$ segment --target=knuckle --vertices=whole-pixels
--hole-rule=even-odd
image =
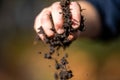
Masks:
[[[78,5],[78,2],[74,1],[76,2],[71,2],[72,5],[75,6],[73,5]]]
[[[61,8],[60,3],[61,2],[56,2],[52,4],[52,9],[60,9]]]
[[[48,18],[48,16],[47,15],[43,15],[42,18],[42,20],[47,20]]]
[[[80,6],[78,2],[71,2],[71,3],[70,7],[73,8],[80,8]]]
[[[50,11],[50,7],[47,7],[43,9],[40,14],[42,15],[47,14],[49,14],[51,10]]]
[[[48,8],[44,8],[42,11],[42,13],[44,13],[48,11]]]
[[[42,12],[41,13],[40,18],[43,20],[49,19],[50,13],[50,12],[49,8],[44,8]]]

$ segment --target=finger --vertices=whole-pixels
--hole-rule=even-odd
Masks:
[[[35,29],[37,33],[40,32],[40,27],[42,27],[45,33],[48,37],[53,35],[54,34],[52,30],[49,29],[53,26],[52,25],[50,18],[50,13],[51,15],[50,10],[49,8],[44,8],[46,9],[43,9],[41,13],[36,17],[34,25],[34,29]],[[41,39],[44,40],[45,38],[44,34],[38,34]]]
[[[54,35],[54,32],[51,30],[53,25],[52,22],[51,17],[51,13],[50,9],[44,9],[44,10],[41,14],[41,24],[45,33],[48,37],[50,37]]]
[[[59,14],[63,11],[62,10],[59,2],[57,2],[53,4],[52,7],[52,16],[54,25],[56,30],[58,34],[60,34],[64,32],[64,29],[62,28],[63,22],[63,16],[62,18],[63,14]]]
[[[68,39],[68,40],[72,41],[76,39],[80,36],[80,31],[78,30],[79,31],[69,34]]]
[[[80,7],[78,3],[76,2],[71,2],[70,7],[71,12],[72,16],[72,22],[73,22],[72,26],[75,30],[76,29],[80,26],[80,15],[81,17],[80,11]]]
[[[44,38],[46,37],[42,34],[39,34],[40,30],[40,27],[42,27],[41,24],[41,12],[40,14],[36,16],[34,23],[34,28],[36,32],[41,39],[42,40],[46,39]]]

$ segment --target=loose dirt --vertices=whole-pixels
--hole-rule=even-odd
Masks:
[[[60,3],[62,10],[62,12],[60,14],[64,15],[63,16],[64,21],[63,26],[65,32],[62,34],[58,34],[55,30],[54,26],[50,29],[56,34],[52,37],[47,37],[47,36],[44,31],[42,27],[39,28],[40,32],[39,30],[38,34],[42,34],[46,37],[45,40],[46,44],[50,45],[49,46],[49,52],[43,53],[44,54],[44,58],[50,60],[54,60],[55,64],[56,73],[55,71],[54,75],[54,79],[57,80],[68,80],[72,78],[73,77],[73,73],[71,69],[68,67],[69,61],[66,59],[68,58],[68,54],[66,53],[65,52],[63,57],[60,56],[61,52],[60,54],[59,51],[59,49],[62,48],[65,50],[68,46],[69,47],[72,42],[72,41],[68,39],[68,36],[78,31],[83,31],[84,27],[84,20],[82,14],[81,17],[81,22],[79,28],[75,29],[72,28],[73,21],[72,23],[71,19],[72,17],[71,12],[69,6],[71,1],[69,0],[61,0]],[[60,59],[59,59],[54,56],[53,58],[53,54],[56,53],[58,57],[60,57]],[[42,54],[42,52],[39,52],[39,54]],[[51,18],[52,20],[52,15]],[[39,39],[38,37],[37,39]]]

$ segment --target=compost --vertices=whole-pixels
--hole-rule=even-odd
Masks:
[[[39,28],[39,30],[38,34],[43,34],[45,37],[45,43],[49,45],[49,52],[44,53],[40,52],[38,53],[43,54],[44,54],[44,58],[49,60],[53,59],[51,60],[54,60],[55,64],[55,68],[56,70],[54,74],[54,79],[57,80],[68,80],[72,78],[73,77],[73,73],[71,69],[68,66],[69,62],[67,58],[68,58],[68,53],[64,53],[64,57],[63,55],[58,61],[58,58],[53,57],[53,53],[54,55],[56,52],[57,56],[60,56],[60,54],[63,54],[58,52],[60,48],[63,48],[65,50],[68,46],[69,48],[70,44],[74,41],[68,39],[68,36],[78,31],[83,31],[84,29],[84,19],[82,15],[81,16],[81,22],[79,28],[75,29],[74,30],[72,26],[73,22],[71,20],[72,17],[71,12],[69,6],[71,2],[70,0],[61,0],[60,3],[62,10],[62,12],[60,14],[64,15],[63,16],[64,23],[63,24],[64,33],[60,34],[57,33],[54,27],[54,25],[51,29],[53,32],[54,30],[55,35],[52,37],[47,37],[47,36],[44,31],[42,27]],[[40,40],[39,38],[36,39]],[[52,17],[51,18],[52,20]]]

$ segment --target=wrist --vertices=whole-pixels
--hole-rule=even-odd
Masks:
[[[84,0],[80,1],[78,1],[79,4],[81,8],[81,15],[83,15],[85,19],[85,23],[84,21],[86,28],[86,30],[80,34],[80,36],[94,38],[99,36],[100,35],[101,27],[101,23],[99,14],[94,6],[88,2]]]

